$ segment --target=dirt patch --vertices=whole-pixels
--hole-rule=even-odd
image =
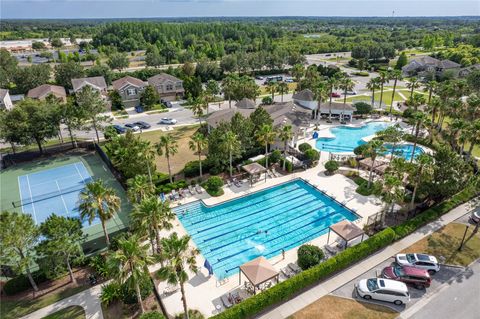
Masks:
[[[118,318],[127,319],[132,319],[140,317],[140,309],[137,304],[127,305],[120,301],[118,301],[111,304],[107,307],[102,304],[102,307],[104,319],[120,319]],[[158,304],[153,294],[144,300],[144,307],[146,312],[153,311],[157,311],[161,312]]]

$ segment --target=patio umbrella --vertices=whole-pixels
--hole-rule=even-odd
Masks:
[[[210,264],[207,259],[205,259],[204,266],[209,272],[209,275],[213,275],[213,268]]]

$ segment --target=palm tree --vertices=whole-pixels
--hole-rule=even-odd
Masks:
[[[390,109],[390,115],[392,118],[393,110],[393,106],[396,90],[397,82],[402,79],[402,71],[400,70],[391,70],[390,73],[389,78],[394,80],[394,82],[392,94]]]
[[[232,131],[228,131],[224,136],[222,140],[222,148],[228,153],[229,157],[229,169],[230,177],[234,176],[233,175],[233,155],[237,153],[239,151],[241,144],[239,140],[237,135],[233,132]]]
[[[224,96],[228,99],[229,103],[229,108],[231,108],[231,104],[232,98],[234,94],[235,89],[238,84],[238,80],[239,80],[238,76],[235,74],[231,74],[229,75],[223,79],[222,84],[222,89]]]
[[[462,131],[466,129],[467,127],[467,122],[466,122],[461,118],[455,118],[449,125],[450,144],[453,150],[458,150],[458,138]]]
[[[386,204],[386,212],[392,212],[395,205],[395,203],[402,201],[403,197],[403,192],[401,192],[402,182],[397,176],[389,174],[385,174],[384,179],[382,197]]]
[[[190,141],[189,142],[189,148],[194,152],[198,153],[199,167],[200,173],[200,177],[201,179],[203,175],[202,172],[202,162],[201,158],[202,152],[207,146],[207,140],[203,134],[197,132],[197,133],[192,136]]]
[[[415,130],[414,139],[414,143],[411,155],[410,162],[410,163],[413,162],[414,157],[416,148],[417,147],[418,137],[421,127],[425,124],[426,118],[426,117],[425,113],[421,112],[416,112],[412,115],[413,125]]]
[[[266,168],[268,168],[268,155],[267,157],[268,151],[268,146],[275,141],[276,134],[271,124],[263,124],[259,131],[257,133],[257,141],[263,146],[265,146],[265,150]]]
[[[281,102],[283,102],[283,100],[284,94],[288,94],[289,90],[288,84],[285,82],[281,82],[277,84],[278,93],[281,94]]]
[[[165,156],[167,160],[168,169],[170,182],[171,184],[173,182],[171,170],[170,159],[170,157],[178,152],[178,145],[172,134],[167,134],[160,137],[160,141],[156,144],[157,154],[160,156]]]
[[[380,137],[386,142],[392,145],[391,150],[390,162],[392,161],[394,156],[397,144],[403,140],[404,135],[402,130],[401,129],[399,124],[395,124],[394,126],[390,126],[385,129],[380,131],[375,134]]]
[[[288,143],[292,138],[293,137],[292,126],[290,125],[284,125],[278,133],[278,136],[283,143],[284,141],[284,151],[283,170],[285,171],[286,166],[286,162],[287,154]]]
[[[405,85],[410,89],[410,99],[412,99],[413,95],[415,89],[420,87],[420,83],[418,79],[415,77],[411,77],[409,82]]]
[[[343,108],[341,116],[341,120],[342,122],[344,121],[343,118],[345,110],[346,104],[347,95],[347,91],[352,90],[353,90],[354,86],[354,84],[352,80],[349,77],[345,76],[344,77],[340,79],[339,87],[344,91],[344,99]]]
[[[416,158],[416,162],[413,166],[413,173],[409,176],[414,176],[414,182],[413,180],[414,188],[412,194],[411,202],[410,205],[413,209],[416,195],[418,187],[421,181],[425,182],[428,177],[432,174],[433,168],[433,159],[429,154],[423,153]]]
[[[295,80],[295,82],[299,83],[304,75],[305,75],[305,70],[304,65],[300,64],[295,64],[290,71]]]
[[[190,106],[189,108],[196,117],[198,117],[200,125],[201,127],[202,121],[201,123],[202,119],[203,115],[204,115],[205,105],[204,101],[202,97],[197,97],[193,99],[190,99],[189,102]]]
[[[331,123],[331,107],[333,95],[333,90],[336,89],[339,83],[339,78],[335,75],[327,79],[327,86],[329,90],[329,120]]]
[[[276,92],[278,88],[277,87],[277,83],[272,81],[271,81],[267,83],[267,88],[266,86],[267,92],[271,94],[272,102],[273,104],[274,102],[274,98],[275,92]]]
[[[121,200],[116,194],[114,189],[106,186],[103,181],[99,179],[99,180],[87,183],[84,190],[80,194],[80,202],[79,207],[81,219],[89,218],[88,219],[90,225],[97,216],[100,219],[107,246],[111,245],[110,244],[108,233],[106,227],[106,221],[112,218],[120,210]]]
[[[130,200],[130,201],[134,202],[139,203],[146,198],[151,195],[155,193],[155,186],[149,182],[147,175],[136,175],[136,176],[127,180],[127,194]]]
[[[321,103],[325,101],[327,99],[328,93],[328,89],[325,81],[318,81],[315,88],[315,96],[317,100],[317,107],[316,111],[315,118],[318,118],[318,115],[320,111],[321,105]]]
[[[367,145],[363,150],[362,156],[369,157],[371,158],[371,163],[369,177],[367,188],[370,188],[373,178],[373,174],[374,164],[376,159],[378,155],[385,153],[385,149],[382,141],[373,139],[375,140],[372,140],[365,145]]]
[[[169,238],[162,239],[162,254],[167,261],[166,265],[162,267],[158,270],[157,274],[160,279],[165,280],[169,283],[175,285],[179,284],[181,292],[184,311],[184,318],[188,319],[189,317],[184,285],[188,281],[187,267],[191,272],[196,273],[198,269],[196,262],[196,255],[198,255],[199,251],[189,246],[190,237],[188,236],[178,237],[177,233],[173,233]]]
[[[148,245],[142,245],[141,240],[136,233],[125,238],[118,239],[118,250],[112,253],[107,259],[107,265],[112,271],[112,275],[115,280],[122,284],[126,283],[135,290],[138,304],[139,304],[142,314],[145,312],[140,289],[140,283],[142,279],[149,275],[148,266],[154,263],[153,257],[148,254]]]
[[[372,109],[375,109],[375,103],[374,105],[375,99],[375,90],[379,89],[380,87],[380,78],[378,77],[374,78],[372,78],[366,85],[367,89],[371,90],[372,92],[372,96],[371,103]]]
[[[135,204],[130,216],[132,221],[133,228],[144,232],[152,236],[150,239],[152,246],[152,252],[156,252],[160,255],[161,245],[160,231],[163,229],[169,230],[174,226],[171,222],[175,217],[169,206],[168,201],[163,202],[158,196],[150,196],[139,203]],[[152,241],[155,240],[156,246],[156,251]]]
[[[418,111],[418,107],[424,104],[425,103],[425,99],[423,95],[415,93],[410,99],[409,102],[409,106],[413,106],[414,107],[414,111],[416,112]]]
[[[428,92],[428,98],[427,103],[430,104],[431,102],[432,97],[433,93],[438,86],[438,82],[437,82],[434,80],[430,81],[429,81],[425,84],[424,91],[427,92]]]
[[[472,153],[475,146],[480,144],[480,119],[477,119],[477,120],[470,124],[469,128],[468,129],[468,133],[470,145],[469,149],[467,153],[467,157],[470,158]]]
[[[380,109],[382,107],[383,99],[384,84],[388,83],[389,81],[388,73],[385,71],[379,71],[379,75],[380,75],[379,79],[380,85],[380,98],[379,105]]]

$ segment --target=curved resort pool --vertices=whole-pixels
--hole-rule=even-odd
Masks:
[[[327,233],[329,226],[345,219],[352,221],[358,219],[357,215],[331,198],[301,179],[297,179],[232,200],[209,207],[198,201],[180,206],[173,209],[182,224],[195,243],[197,247],[212,266],[215,275],[220,279],[225,278],[238,273],[238,267],[247,262],[260,256],[268,258],[281,254],[282,249],[287,250],[291,249]]]
[[[362,139],[386,128],[391,124],[387,122],[371,122],[361,127],[353,127],[343,126],[335,127],[330,129],[331,133],[336,137],[332,138],[318,138],[316,142],[316,148],[322,151],[334,153],[341,153],[352,152],[358,146],[366,143]],[[413,144],[403,144],[401,145],[397,145],[395,149],[395,155],[404,157],[406,160],[410,160],[413,148]],[[424,152],[424,151],[421,147],[417,146],[415,153],[415,157]],[[391,151],[391,146],[387,146],[390,154]]]

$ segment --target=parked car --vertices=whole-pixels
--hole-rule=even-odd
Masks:
[[[480,223],[480,212],[478,211],[474,211],[470,217],[471,221],[476,224]]]
[[[295,81],[291,78],[288,78],[284,80],[286,81],[284,82],[288,83],[292,83]]]
[[[259,80],[263,80],[265,78],[261,76],[255,76],[255,79]]]
[[[170,108],[173,106],[171,102],[162,98],[161,100],[160,98],[161,105],[162,103],[165,107]]]
[[[349,95],[357,95],[357,92],[355,91],[347,91],[346,94]]]
[[[134,123],[133,124],[141,128],[142,129],[147,129],[151,128],[151,125],[143,121],[139,121]]]
[[[363,279],[358,282],[355,286],[357,292],[359,296],[367,300],[374,299],[383,301],[392,302],[397,305],[407,304],[410,300],[410,295],[407,287],[405,283],[399,281],[387,279],[377,278],[371,278],[369,279]]]
[[[411,253],[407,254],[397,254],[395,258],[398,265],[403,266],[411,266],[413,267],[427,270],[430,274],[434,274],[440,270],[440,267],[436,258],[436,257],[430,255],[424,254]]]
[[[139,106],[135,106],[135,111],[138,113],[142,113],[144,112],[144,108],[142,106],[138,105]]]
[[[125,127],[135,132],[139,131],[140,129],[141,128],[133,123],[128,123],[124,125],[126,126]]]
[[[126,132],[126,129],[120,125],[112,125],[112,126],[116,131],[118,134],[122,134]]]
[[[341,96],[339,93],[333,92],[331,93],[331,97],[338,98],[342,97]]]
[[[177,120],[172,118],[162,118],[159,123],[160,124],[176,124],[177,122]]]
[[[396,265],[394,266],[385,267],[382,272],[382,277],[399,281],[412,285],[418,289],[428,288],[431,284],[431,278],[427,270],[408,266],[402,266]]]

